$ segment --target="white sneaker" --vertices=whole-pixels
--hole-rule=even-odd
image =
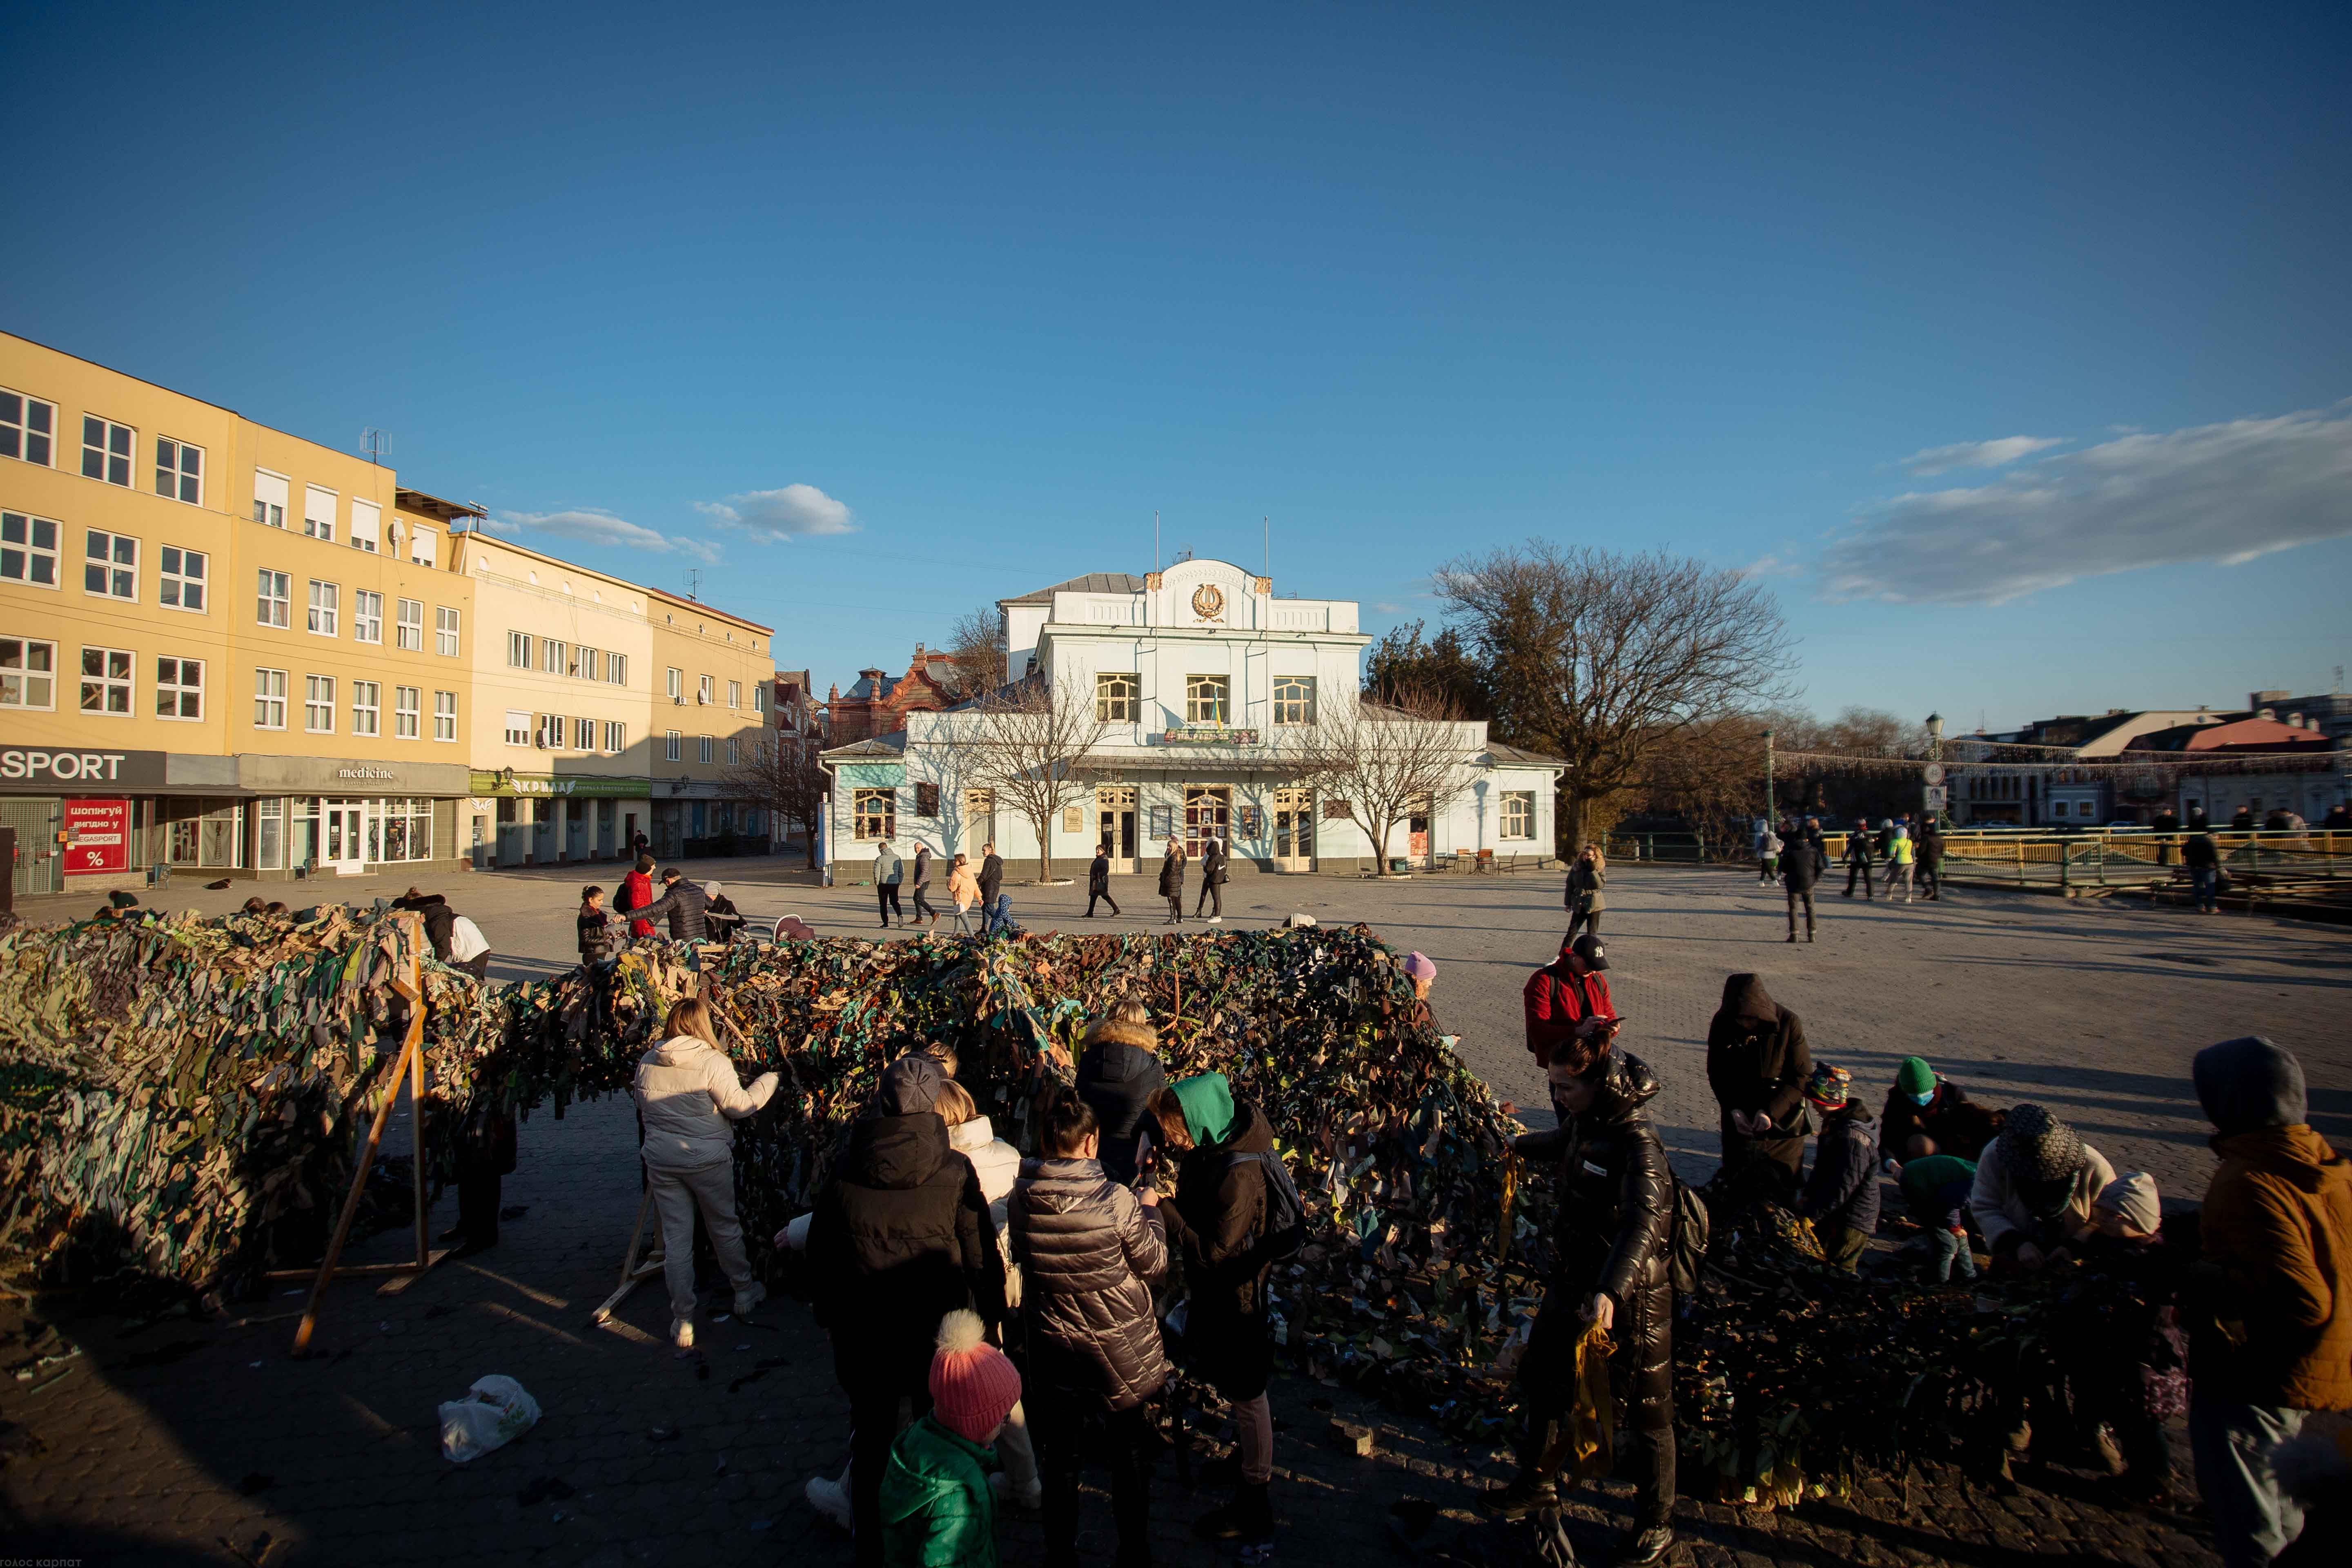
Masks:
[[[761,1302],[766,1299],[767,1292],[763,1283],[754,1280],[746,1288],[735,1292],[733,1300],[733,1313],[739,1318],[745,1317]]]
[[[1206,923],[1216,924],[1223,923],[1224,917],[1220,916],[1210,917]]]
[[[844,1531],[851,1531],[854,1527],[851,1503],[845,1485],[819,1475],[808,1480],[804,1488],[804,1495],[811,1505],[820,1515]]]
[[[679,1350],[689,1350],[694,1347],[695,1336],[694,1325],[691,1318],[674,1318],[671,1326],[671,1343]]]

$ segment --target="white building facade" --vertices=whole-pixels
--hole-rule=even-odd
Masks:
[[[1055,876],[1079,875],[1097,843],[1108,844],[1118,872],[1151,872],[1171,836],[1195,855],[1212,836],[1228,844],[1234,871],[1364,871],[1378,864],[1368,829],[1350,816],[1339,789],[1306,774],[1294,757],[1316,727],[1359,701],[1360,653],[1368,644],[1353,601],[1275,597],[1270,581],[1225,562],[1192,559],[1150,574],[1096,574],[1003,602],[1010,673],[1090,697],[1106,733],[1077,770],[1078,789],[1048,826]],[[838,877],[854,879],[885,836],[904,854],[920,841],[945,858],[994,842],[1014,876],[1034,875],[1041,856],[1033,825],[971,780],[956,735],[981,717],[965,709],[910,715],[907,731],[833,749],[822,757],[834,780],[825,855]],[[1394,826],[1386,857],[1423,866],[1462,854],[1535,861],[1552,855],[1554,792],[1562,764],[1488,742],[1483,721],[1459,722],[1461,786]]]

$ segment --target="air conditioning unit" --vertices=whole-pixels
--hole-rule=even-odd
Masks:
[[[671,700],[674,705],[684,706],[684,698],[681,696],[673,696]]]

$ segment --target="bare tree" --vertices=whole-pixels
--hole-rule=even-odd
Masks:
[[[1367,697],[1341,698],[1300,734],[1285,763],[1292,776],[1314,779],[1326,798],[1365,830],[1371,839],[1379,876],[1390,875],[1389,845],[1395,825],[1423,810],[1434,816],[1468,791],[1475,773],[1472,765],[1475,729],[1465,721],[1458,700],[1439,688],[1391,683],[1384,700]]]
[[[1732,570],[1664,553],[1622,554],[1589,547],[1564,548],[1540,540],[1448,563],[1436,576],[1439,597],[1486,670],[1502,738],[1549,751],[1569,764],[1561,786],[1561,834],[1571,855],[1583,841],[1586,805],[1644,785],[1660,747],[1697,723],[1782,700],[1791,645],[1775,601],[1758,582]]]
[[[751,761],[728,770],[725,787],[732,794],[803,828],[809,866],[816,865],[818,831],[831,782],[816,762],[817,743],[772,735],[754,743]]]
[[[947,683],[950,695],[960,701],[994,691],[1006,684],[1008,654],[1003,612],[994,605],[983,605],[959,617],[950,627],[946,650],[952,661]]]
[[[1039,847],[1041,881],[1051,877],[1050,840],[1054,818],[1065,809],[1091,798],[1092,784],[1079,776],[1083,767],[1101,746],[1108,726],[1097,717],[1094,693],[1071,679],[1051,684],[1041,676],[978,697],[969,708],[938,717],[930,732],[956,753],[955,776],[992,792],[995,801],[1031,823]]]

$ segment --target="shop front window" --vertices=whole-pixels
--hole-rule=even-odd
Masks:
[[[257,869],[273,870],[284,868],[284,800],[270,797],[257,802],[256,834],[257,854],[256,865]]]

